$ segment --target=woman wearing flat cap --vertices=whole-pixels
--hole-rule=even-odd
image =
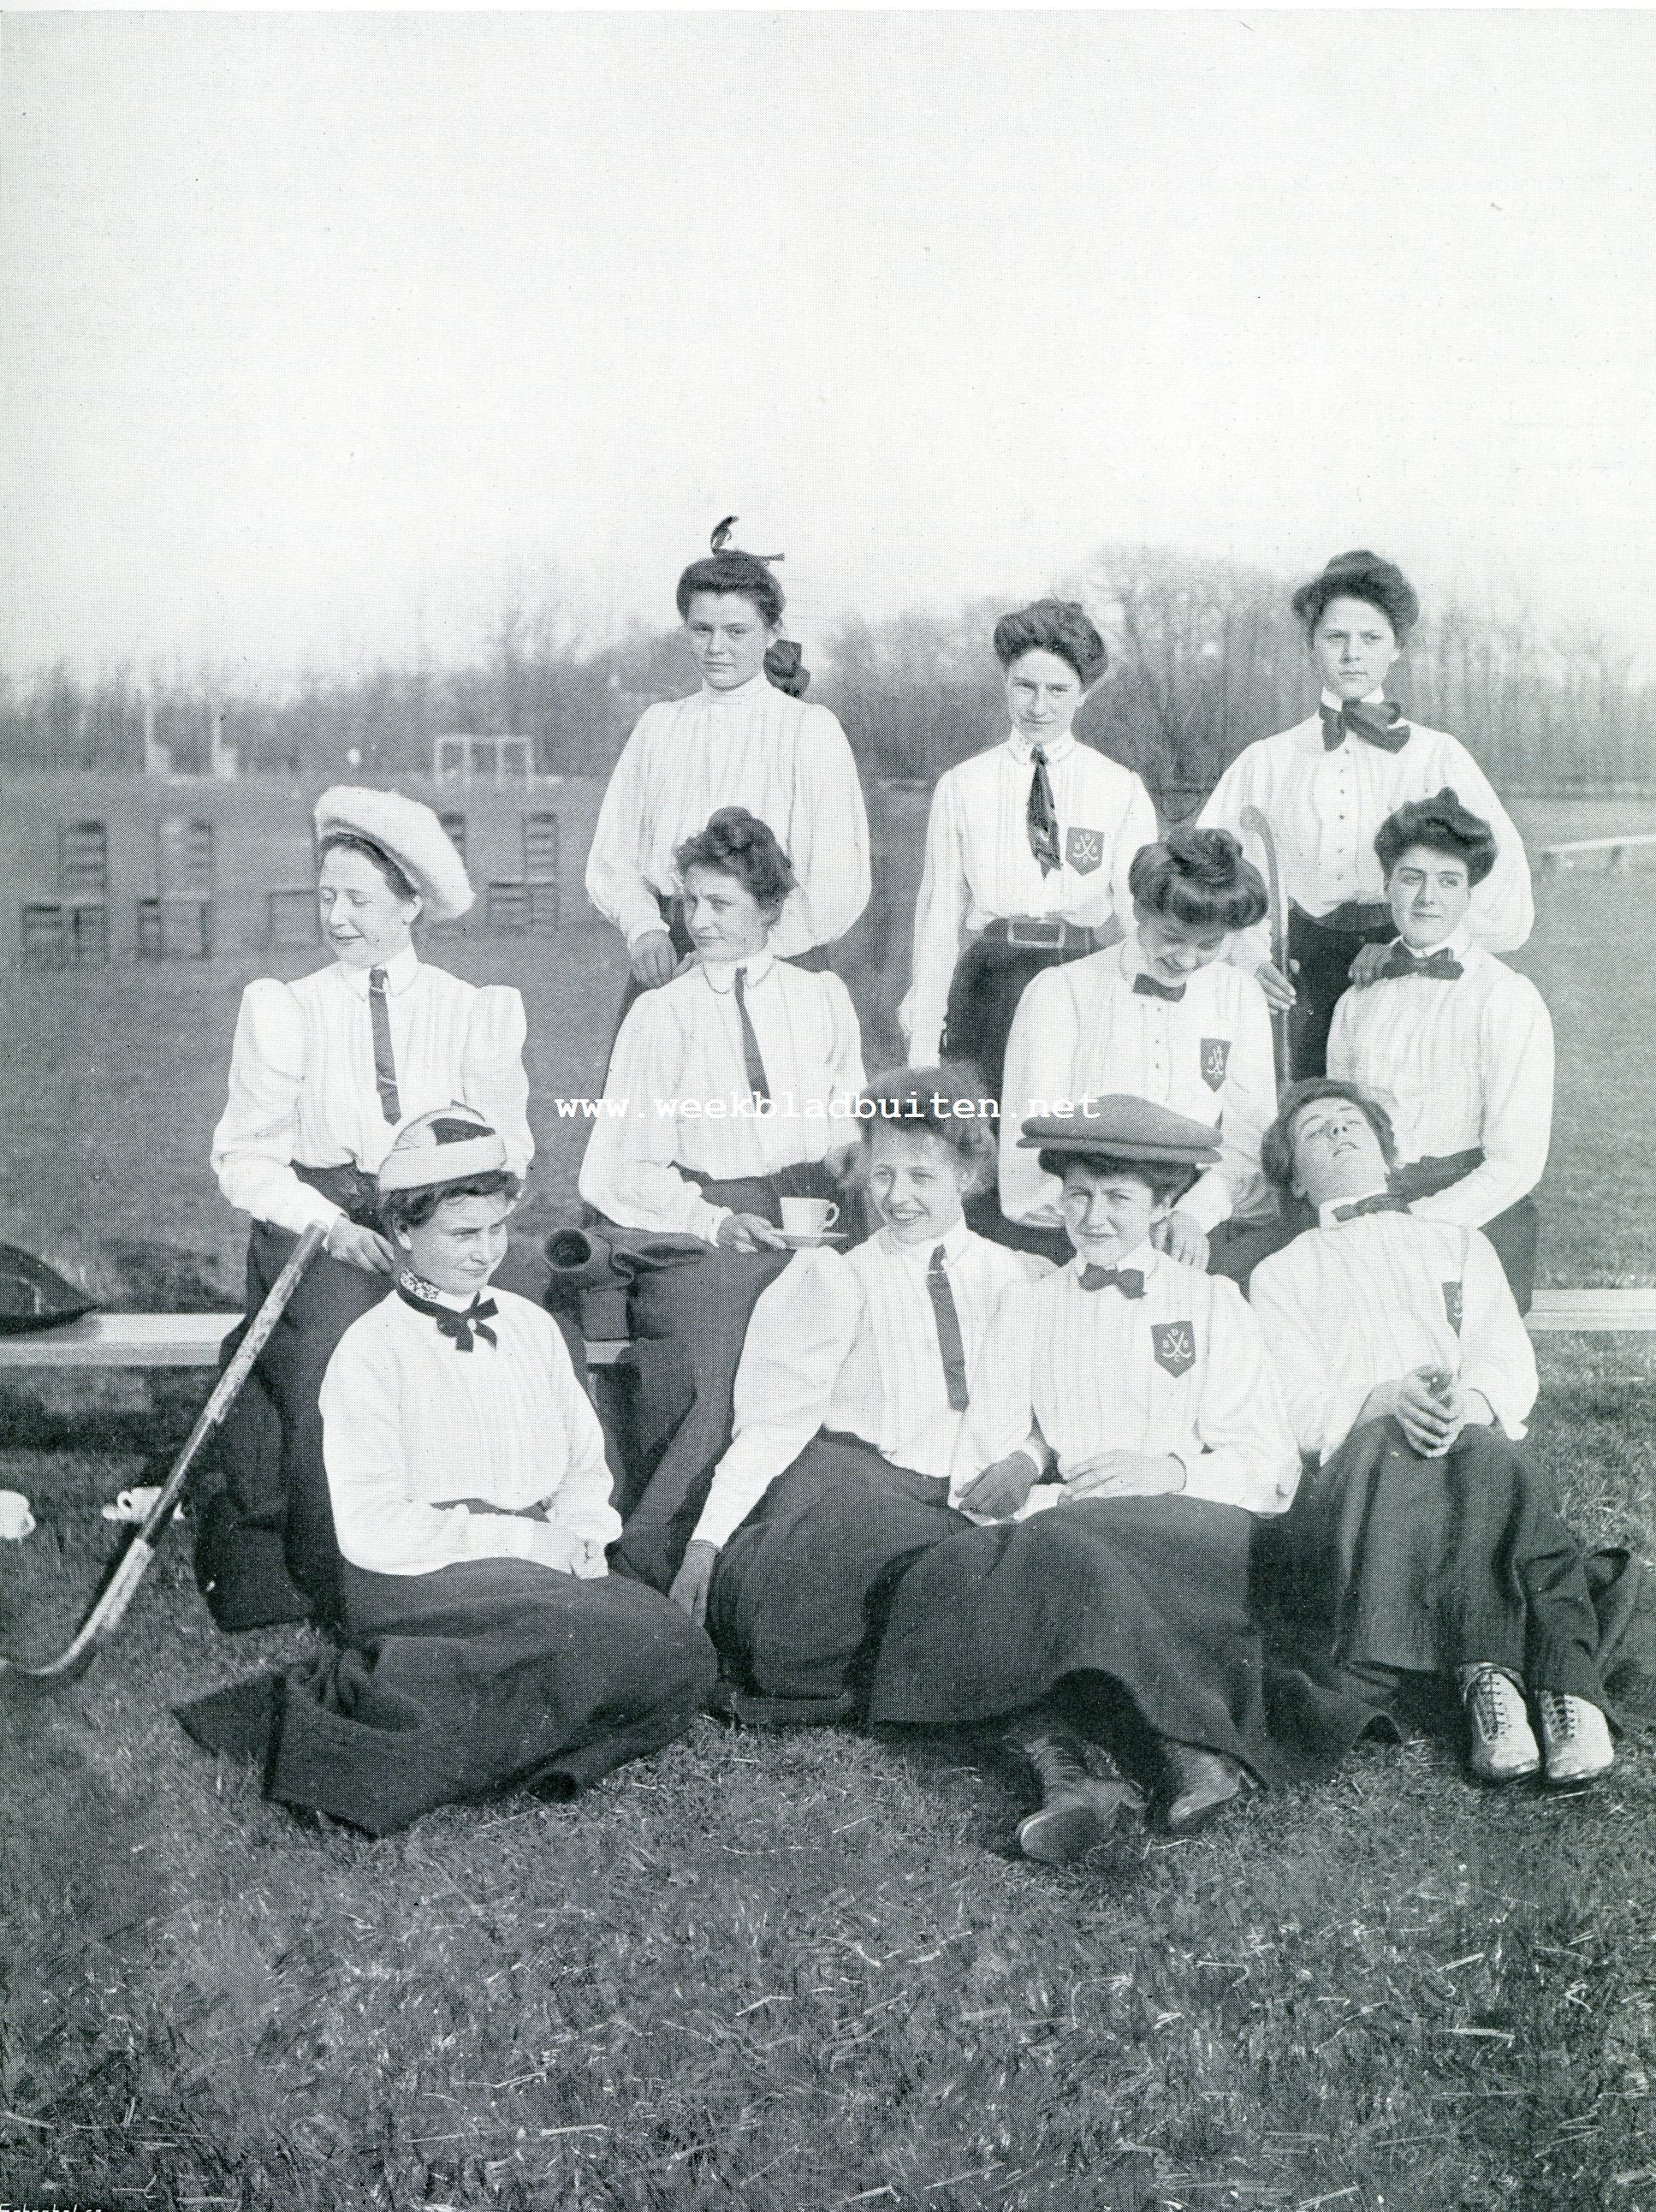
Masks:
[[[1296,1077],[1323,1074],[1333,1007],[1348,983],[1370,981],[1394,929],[1374,840],[1381,825],[1398,807],[1451,785],[1491,827],[1499,855],[1467,912],[1471,936],[1495,954],[1523,945],[1534,922],[1530,875],[1520,837],[1481,769],[1456,738],[1407,720],[1383,688],[1419,617],[1418,598],[1398,567],[1362,548],[1331,559],[1321,575],[1296,591],[1291,602],[1323,687],[1318,712],[1298,726],[1248,745],[1221,777],[1199,819],[1240,836],[1250,860],[1263,866],[1261,845],[1241,827],[1244,808],[1257,807],[1273,830],[1288,913],[1289,977],[1272,965],[1265,924],[1237,939],[1229,957],[1257,973],[1274,1006],[1295,1007],[1291,1063]]]
[[[845,734],[832,711],[802,698],[808,679],[797,645],[779,635],[786,601],[771,562],[726,544],[733,516],[713,532],[713,552],[687,567],[677,582],[676,604],[686,646],[701,682],[694,694],[646,708],[624,747],[604,794],[589,854],[585,881],[591,902],[625,938],[631,969],[622,1013],[640,992],[663,988],[691,951],[676,860],[676,848],[722,807],[742,806],[771,826],[791,855],[797,879],[777,924],[773,951],[794,961],[844,936],[864,910],[870,889],[868,826],[857,768]]]
[[[455,1101],[480,1111],[500,1133],[512,1172],[521,1176],[533,1154],[522,1052],[526,1026],[519,993],[507,987],[474,987],[420,959],[411,940],[416,918],[456,919],[474,902],[464,864],[430,808],[391,790],[334,787],[317,802],[318,895],[322,930],[335,957],[329,966],[291,982],[257,980],[244,991],[232,1054],[227,1103],[213,1139],[212,1166],[225,1197],[251,1218],[247,1310],[256,1311],[299,1235],[313,1222],[327,1225],[326,1243],[287,1309],[214,1450],[225,1485],[198,1516],[197,1571],[215,1619],[227,1629],[337,1613],[339,1560],[323,1465],[318,1394],[329,1358],[345,1329],[386,1293],[394,1261],[378,1224],[376,1173],[403,1124]]]
[[[1131,915],[1127,873],[1135,853],[1156,837],[1156,813],[1140,778],[1075,737],[1071,726],[1078,708],[1108,663],[1103,640],[1079,604],[1046,598],[1001,617],[992,639],[1004,678],[1011,730],[1002,742],[944,772],[933,794],[914,928],[912,985],[899,1011],[912,1065],[970,1061],[998,1097],[1008,1033],[1022,990],[1037,972],[1114,942]],[[977,1225],[994,1236],[999,1217],[991,1200]]]

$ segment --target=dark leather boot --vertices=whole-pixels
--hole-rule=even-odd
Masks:
[[[1046,1864],[1064,1864],[1080,1857],[1107,1838],[1125,1810],[1142,1808],[1141,1793],[1112,1769],[1107,1776],[1096,1777],[1089,1771],[1077,1741],[1054,1727],[1042,1726],[1012,1732],[1008,1740],[1033,1769],[1042,1792],[1042,1804],[1019,1824],[1016,1837],[1022,1855]]]
[[[1198,1832],[1253,1785],[1251,1778],[1240,1764],[1226,1755],[1163,1739],[1162,1749],[1167,1769],[1162,1814],[1163,1825],[1168,1833],[1183,1837]]]

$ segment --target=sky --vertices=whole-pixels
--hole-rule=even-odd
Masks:
[[[464,651],[505,604],[561,604],[583,635],[672,618],[673,581],[727,512],[753,550],[784,550],[793,623],[806,641],[838,617],[1046,590],[1105,542],[1156,542],[1302,574],[1357,543],[1398,558],[1431,593],[1453,588],[1530,610],[1539,626],[1591,621],[1656,659],[1656,16],[1606,12],[1004,13],[8,14],[0,27],[0,668],[208,664],[256,679]]]

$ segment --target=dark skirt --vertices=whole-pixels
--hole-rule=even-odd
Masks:
[[[1230,1756],[1267,1779],[1280,1770],[1265,1723],[1262,1641],[1249,1609],[1253,1516],[1239,1508],[1177,1496],[1070,1501],[1022,1522],[968,1528],[913,1565],[900,1586],[873,1676],[868,1717],[874,1725],[950,1727],[1012,1716],[1065,1686],[1103,1676],[1129,1699],[1138,1718],[1160,1737]]]
[[[1296,1080],[1325,1074],[1327,1042],[1336,1004],[1349,986],[1350,965],[1365,945],[1388,943],[1397,932],[1388,907],[1349,906],[1318,920],[1290,902],[1288,918],[1288,957],[1297,967],[1292,976],[1297,1001],[1290,1017],[1289,1033],[1292,1073]]]
[[[983,1095],[998,1101],[1004,1080],[1005,1052],[1010,1030],[1024,990],[1037,974],[1095,951],[1099,940],[1090,933],[1070,948],[1013,945],[993,927],[969,940],[959,953],[950,985],[940,1048],[945,1060],[970,1063],[984,1079]]]
[[[204,1458],[194,1549],[197,1579],[216,1624],[229,1632],[314,1617],[329,1625],[340,1619],[340,1563],[323,1455],[323,1425],[317,1399],[329,1361],[346,1328],[379,1302],[391,1286],[389,1275],[368,1273],[318,1252],[301,1280]],[[298,1240],[270,1224],[255,1223],[249,1237],[246,1313],[256,1314]],[[375,1226],[372,1183],[349,1167],[335,1170],[296,1169],[300,1179],[345,1209],[361,1225]],[[222,1361],[227,1362],[245,1333],[246,1322],[226,1340]]]
[[[578,1579],[523,1560],[470,1561],[419,1576],[385,1577],[345,1566],[342,1581],[350,1647],[290,1673],[276,1686],[255,1682],[180,1711],[186,1729],[209,1747],[262,1752],[268,1796],[383,1835],[437,1806],[521,1790],[561,1800],[682,1734],[712,1690],[717,1669],[707,1639],[678,1607],[634,1582]],[[255,1710],[259,1691],[266,1697],[261,1741]]]
[[[862,1439],[823,1431],[778,1479],[721,1551],[709,1590],[707,1621],[728,1680],[765,1698],[831,1702],[864,1690],[895,1594],[920,1555],[973,1525],[947,1504],[947,1483],[892,1464]]]
[[[1532,1304],[1538,1240],[1538,1211],[1533,1197],[1527,1194],[1482,1225],[1482,1231],[1496,1251],[1520,1314],[1527,1315]],[[1483,1164],[1485,1155],[1480,1146],[1453,1156],[1424,1158],[1394,1170],[1392,1185],[1408,1201],[1438,1194],[1460,1181]]]
[[[1410,1449],[1394,1419],[1365,1423],[1323,1467],[1305,1477],[1288,1514],[1262,1528],[1263,1590],[1272,1613],[1293,1644],[1315,1665],[1453,1677],[1461,1666],[1485,1662],[1512,1669],[1532,1690],[1556,1690],[1604,1705],[1598,1662],[1599,1632],[1582,1548],[1559,1517],[1551,1481],[1528,1455],[1490,1427],[1469,1426],[1443,1459],[1425,1459]]]
[[[610,1555],[616,1569],[664,1590],[670,1587],[701,1510],[717,1464],[731,1442],[734,1382],[754,1305],[792,1257],[788,1251],[735,1252],[708,1246],[700,1259],[637,1276],[628,1292],[629,1403],[617,1442],[624,1464],[618,1505],[626,1525]],[[709,1202],[756,1214],[779,1226],[779,1200],[786,1195],[834,1197],[837,1186],[821,1164],[800,1164],[768,1178],[721,1182],[695,1176]]]

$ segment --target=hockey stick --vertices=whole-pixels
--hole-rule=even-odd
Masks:
[[[172,1518],[203,1446],[222,1423],[327,1231],[325,1224],[314,1224],[302,1234],[197,1419],[157,1498],[68,1647],[56,1658],[31,1667],[0,1656],[0,1679],[52,1688],[80,1677],[124,1616]]]
[[[1239,819],[1241,829],[1259,842],[1263,850],[1266,868],[1272,963],[1280,975],[1288,978],[1287,922],[1275,837],[1270,822],[1259,808],[1252,805],[1242,807]],[[1271,1015],[1275,1069],[1279,1095],[1292,1079],[1291,1051],[1289,1010],[1272,1006]]]

